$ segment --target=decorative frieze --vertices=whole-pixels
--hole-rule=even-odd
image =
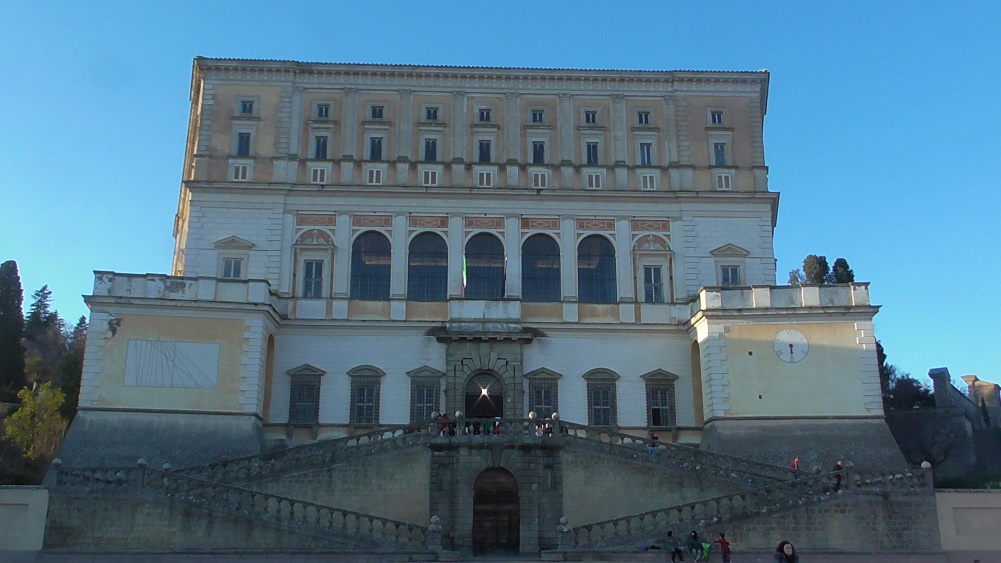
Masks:
[[[558,231],[560,228],[560,223],[558,218],[536,218],[526,217],[521,219],[521,229],[528,231]]]
[[[299,226],[336,226],[336,214],[298,214],[296,217],[296,224]]]
[[[356,215],[352,217],[352,225],[355,227],[364,227],[387,228],[392,227],[392,216],[388,215]]]
[[[590,231],[609,232],[615,230],[615,221],[612,219],[577,219],[577,231]]]
[[[446,229],[448,226],[448,216],[418,216],[412,215],[409,219],[409,225],[411,228],[432,229]]]
[[[465,217],[465,227],[468,229],[494,229],[499,230],[504,228],[504,217]]]

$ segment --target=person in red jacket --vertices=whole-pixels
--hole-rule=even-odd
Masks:
[[[720,545],[722,560],[723,563],[731,563],[731,551],[729,542],[726,539],[724,533],[719,533],[719,539],[713,541],[714,544],[718,544]]]

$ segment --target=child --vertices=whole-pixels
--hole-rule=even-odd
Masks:
[[[694,557],[696,562],[698,562],[703,553],[703,546],[702,542],[699,538],[697,532],[693,530],[691,533],[687,543],[687,548]]]
[[[726,539],[724,533],[719,533],[719,539],[713,541],[714,544],[718,544],[720,545],[722,560],[723,563],[731,563],[731,555],[730,544]]]

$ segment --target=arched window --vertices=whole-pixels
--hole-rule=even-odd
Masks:
[[[464,269],[465,297],[472,299],[498,299],[503,298],[505,285],[505,258],[503,245],[497,237],[487,234],[477,234],[466,243]]]
[[[537,234],[530,237],[522,244],[522,284],[523,300],[527,302],[560,302],[561,296],[560,254],[558,245],[554,239],[546,235]]]
[[[391,248],[389,240],[383,234],[376,232],[368,232],[359,236],[354,242],[352,249],[351,282],[351,290],[350,297],[353,299],[375,301],[388,301],[390,294]]]
[[[613,303],[617,301],[615,254],[613,246],[606,238],[596,235],[585,237],[578,245],[578,298],[580,303]]]
[[[418,301],[445,301],[447,292],[448,254],[446,243],[442,237],[433,233],[423,233],[416,236],[410,243],[408,259],[408,288],[407,295],[409,300]]]

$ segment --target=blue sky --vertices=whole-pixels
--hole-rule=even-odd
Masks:
[[[171,236],[184,148],[191,63],[194,56],[288,59],[310,61],[595,68],[771,70],[772,76],[764,136],[771,188],[782,193],[775,245],[780,283],[810,253],[847,257],[859,280],[871,281],[873,301],[883,306],[875,325],[892,363],[917,376],[944,365],[956,376],[972,373],[997,382],[1001,376],[995,352],[1001,348],[998,237],[1001,64],[1001,2],[920,3],[908,2],[384,2],[378,3],[274,2],[0,2],[0,260],[17,259],[28,304],[32,290],[48,283],[62,317],[73,320],[87,312],[80,295],[91,292],[93,270],[168,273],[174,241]]]

